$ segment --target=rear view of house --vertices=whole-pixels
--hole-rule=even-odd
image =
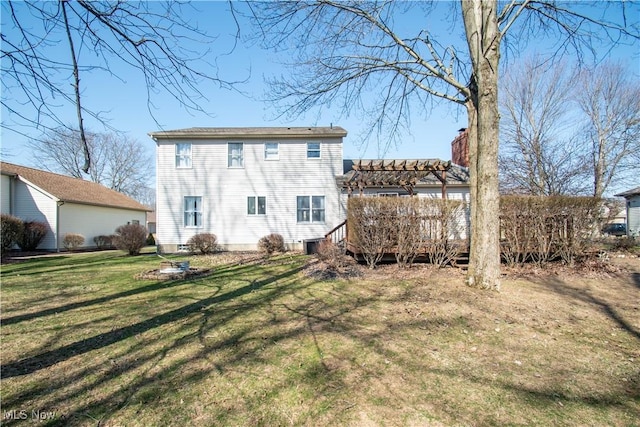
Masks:
[[[329,232],[339,230],[344,225],[348,196],[408,196],[450,198],[468,202],[469,190],[467,164],[458,165],[436,159],[426,160],[342,160],[343,139],[348,134],[342,127],[307,127],[192,128],[149,133],[157,145],[156,243],[160,252],[171,252],[186,249],[188,240],[197,233],[214,233],[222,247],[229,250],[256,250],[258,239],[272,233],[282,234],[287,248],[301,250],[305,241],[323,238]],[[453,144],[453,152],[463,163],[466,153],[459,144]],[[459,221],[467,228],[468,219],[463,216]],[[466,141],[462,136],[455,140]]]
[[[97,183],[4,162],[0,163],[1,188],[1,212],[13,215],[27,221],[38,221],[47,224],[48,233],[37,248],[45,250],[57,250],[63,247],[62,242],[65,234],[70,233],[80,234],[85,237],[84,247],[94,247],[94,237],[102,235],[112,235],[118,226],[130,223],[145,224],[145,215],[148,208],[123,194],[107,188]]]
[[[326,232],[345,219],[344,200],[335,178],[343,174],[342,143],[347,132],[341,127],[252,127],[248,128],[193,128],[150,133],[157,146],[156,244],[161,252],[171,252],[185,248],[190,237],[199,233],[212,233],[216,235],[221,246],[230,250],[254,250],[260,238],[271,233],[281,234],[288,248],[301,248],[303,240],[323,237]]]

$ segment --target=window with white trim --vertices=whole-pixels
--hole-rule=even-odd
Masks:
[[[321,144],[318,142],[308,142],[307,145],[307,158],[310,159],[320,158],[321,156]]]
[[[278,143],[269,142],[264,144],[264,159],[267,160],[278,160],[279,158],[279,143]]]
[[[187,227],[196,227],[194,228],[202,227],[203,224],[202,219],[203,212],[202,207],[202,196],[184,196],[184,226]]]
[[[189,143],[179,143],[175,145],[175,162],[176,168],[192,168],[192,145]]]
[[[243,147],[243,143],[228,143],[228,168],[244,168]]]
[[[247,201],[247,215],[266,215],[266,197],[262,196],[248,196]]]
[[[297,196],[297,223],[316,223],[325,221],[325,196]]]

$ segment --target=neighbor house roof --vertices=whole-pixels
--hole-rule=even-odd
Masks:
[[[0,161],[0,173],[4,175],[17,176],[21,179],[36,186],[60,201],[89,205],[127,209],[139,211],[150,211],[147,207],[127,196],[97,183],[80,179],[13,164]]]
[[[329,127],[223,127],[196,127],[183,129],[152,132],[148,133],[154,140],[163,139],[215,139],[238,138],[252,139],[273,138],[343,137],[347,136],[347,131],[341,127],[337,126],[331,126]]]
[[[640,187],[635,187],[637,188],[634,188],[618,194],[615,194],[615,196],[620,197],[624,197],[626,198],[638,195],[640,195]]]

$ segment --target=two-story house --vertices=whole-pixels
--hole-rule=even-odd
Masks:
[[[156,243],[160,252],[172,252],[186,248],[186,244],[190,237],[198,233],[214,233],[222,247],[229,250],[254,250],[260,237],[272,233],[281,234],[289,248],[301,249],[304,240],[318,238],[346,219],[345,204],[346,198],[335,180],[343,174],[342,142],[347,133],[342,127],[319,127],[192,128],[149,133],[157,145]]]

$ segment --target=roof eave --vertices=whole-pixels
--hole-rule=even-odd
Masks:
[[[190,139],[195,139],[200,140],[204,139],[211,140],[242,139],[248,140],[251,139],[309,139],[332,138],[343,138],[347,136],[347,131],[341,128],[335,128],[330,131],[315,133],[310,133],[303,128],[297,129],[290,129],[284,128],[280,131],[247,133],[242,131],[234,132],[215,133],[204,131],[171,131],[151,132],[147,134],[155,140]]]

